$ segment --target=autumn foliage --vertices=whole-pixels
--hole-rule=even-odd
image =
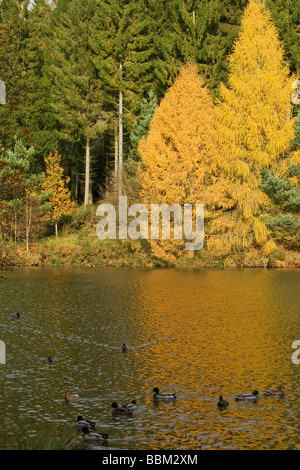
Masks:
[[[58,234],[58,222],[63,215],[67,215],[71,213],[75,205],[75,203],[71,201],[71,195],[66,185],[69,181],[69,177],[63,178],[63,169],[60,165],[61,157],[56,151],[54,154],[50,153],[48,157],[45,158],[46,168],[46,175],[42,183],[42,188],[44,193],[48,194],[48,200],[50,204],[49,211],[54,222],[56,235]]]
[[[271,21],[269,12],[261,1],[251,0],[246,8],[242,21],[241,30],[230,57],[229,89],[221,84],[221,100],[216,108],[217,122],[216,138],[219,146],[219,165],[226,179],[228,193],[235,203],[233,210],[224,213],[212,222],[212,228],[216,235],[209,240],[209,246],[227,251],[248,247],[252,244],[263,245],[269,241],[270,234],[263,217],[268,201],[266,194],[261,191],[261,169],[279,166],[289,150],[291,140],[294,136],[294,122],[292,115],[290,96],[291,90],[291,80],[275,28]]]
[[[220,209],[230,207],[231,201],[226,197],[224,179],[220,174],[217,163],[218,151],[214,136],[215,116],[213,102],[208,90],[193,63],[182,68],[177,79],[157,108],[151,123],[147,138],[140,141],[139,150],[142,163],[140,169],[141,196],[144,203],[171,204],[205,204],[205,215],[208,221],[217,214]],[[163,256],[163,250],[170,250],[170,246],[177,247],[173,254],[177,254],[181,243],[161,242],[151,242],[154,253]]]
[[[96,118],[98,132],[103,124],[103,139],[95,139],[91,148],[98,149],[102,160],[106,162],[99,186],[108,188],[103,197],[114,201],[118,194],[109,183],[116,178],[119,149],[123,158],[128,157],[125,167],[123,193],[131,198],[132,203],[142,203],[148,208],[148,241],[141,246],[146,247],[146,253],[173,263],[180,257],[179,263],[188,263],[185,243],[194,241],[175,236],[176,214],[170,213],[171,230],[170,239],[164,240],[160,230],[160,239],[151,239],[151,204],[181,207],[184,225],[184,205],[189,204],[194,207],[193,224],[195,229],[195,205],[204,204],[204,249],[198,256],[215,264],[234,261],[244,266],[254,251],[264,258],[264,265],[268,265],[268,259],[283,260],[281,250],[299,251],[300,227],[300,104],[296,110],[290,100],[300,77],[292,76],[274,23],[275,19],[282,38],[284,28],[288,36],[288,28],[279,19],[283,19],[289,7],[275,9],[275,2],[265,2],[263,0],[244,1],[229,11],[226,4],[220,18],[246,5],[224,74],[219,72],[222,59],[221,43],[225,37],[215,29],[212,13],[221,10],[214,5],[203,15],[202,5],[180,1],[180,13],[186,29],[193,32],[193,41],[176,41],[176,47],[182,56],[179,62],[173,57],[166,40],[160,43],[165,52],[158,58],[162,65],[166,58],[172,58],[168,72],[156,66],[155,75],[160,74],[165,87],[168,82],[169,90],[157,93],[151,73],[146,80],[146,75],[131,71],[125,49],[113,57],[109,51],[102,56],[99,52],[99,44],[114,44],[115,25],[104,40],[97,21],[92,25],[97,33],[93,41],[91,54],[96,53],[97,61],[93,61],[90,54],[87,64],[93,65],[91,78],[84,62],[83,74],[67,76],[59,66],[57,73],[68,90],[68,76],[78,85],[95,79],[105,106],[96,106],[97,112],[90,124],[93,127]],[[44,216],[44,209],[47,209],[58,233],[58,223],[63,216],[71,214],[75,204],[68,188],[69,178],[65,178],[58,150],[45,158],[46,174],[41,183],[42,175],[32,173],[43,168],[36,157],[31,168],[31,160],[24,167],[22,157],[16,167],[14,152],[11,155],[3,149],[2,164],[0,160],[0,233],[5,239],[14,239],[16,243],[26,238],[20,228],[25,219],[27,251],[29,238],[34,239],[34,233],[29,237],[30,228],[35,226],[33,217]],[[76,197],[81,201],[80,163],[77,153],[64,148],[64,161],[68,161],[70,174],[78,176],[72,185]],[[83,136],[74,119],[58,120],[62,126],[59,134],[63,142],[66,131],[74,148],[82,142]],[[64,115],[73,116],[71,108],[80,114],[95,98],[91,88],[88,93],[90,103],[78,100],[81,85],[71,98],[64,101]],[[114,108],[124,91],[124,156],[121,138],[123,131],[118,135]],[[216,33],[216,38],[200,41],[196,34],[205,18],[210,20],[208,31]],[[39,147],[48,149],[38,155],[47,155],[50,148],[57,148],[54,127],[51,125],[49,130],[51,137]],[[95,18],[106,25],[116,14],[112,3],[103,15],[100,9]],[[59,49],[64,50],[64,27],[55,43],[58,45],[54,63],[60,61]],[[111,179],[111,136],[106,140],[107,133],[114,134],[114,153],[115,173]],[[127,107],[134,102],[134,113],[140,113],[130,132],[132,111]],[[213,54],[210,72],[200,58],[207,60]],[[227,24],[226,32],[237,26],[236,20]],[[56,111],[61,114],[61,100],[57,101]],[[144,59],[156,51],[144,50]],[[215,78],[225,81],[217,89]],[[273,3],[272,16],[265,6]],[[140,25],[148,17],[139,16]],[[66,56],[64,66],[71,68]],[[149,99],[140,100],[149,91]],[[120,65],[122,66],[122,80],[120,81]],[[210,91],[206,85],[214,83]],[[90,150],[89,139],[87,140],[87,149]],[[142,85],[136,94],[138,83]],[[46,105],[41,109],[53,109]],[[131,21],[128,14],[125,19]]]

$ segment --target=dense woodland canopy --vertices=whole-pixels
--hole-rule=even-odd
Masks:
[[[293,249],[299,248],[299,170],[300,126],[297,120],[298,108],[290,103],[291,82],[300,76],[300,2],[277,0],[256,1],[236,0],[68,0],[44,1],[0,0],[0,79],[6,83],[6,105],[0,105],[0,136],[2,159],[0,163],[2,230],[9,225],[10,236],[25,237],[16,227],[22,204],[31,207],[40,203],[37,197],[29,199],[28,193],[39,194],[39,186],[49,155],[56,155],[67,177],[71,198],[84,206],[102,198],[106,191],[133,192],[137,198],[142,197],[148,186],[155,190],[152,176],[155,142],[164,124],[167,141],[172,143],[172,133],[176,134],[176,159],[169,166],[168,149],[158,164],[178,188],[176,173],[183,172],[177,180],[182,181],[180,203],[184,203],[194,195],[207,196],[210,242],[213,249],[227,251],[242,249],[251,245],[266,245],[268,251],[274,251],[277,242]],[[186,152],[172,121],[173,104],[186,128],[183,138],[193,142]],[[187,87],[179,85],[185,72]],[[193,97],[188,104],[187,89]],[[250,21],[249,5],[254,11]],[[214,143],[200,143],[209,138]]]

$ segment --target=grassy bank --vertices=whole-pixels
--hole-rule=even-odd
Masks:
[[[300,253],[279,249],[269,257],[259,250],[254,250],[231,254],[224,256],[218,256],[208,252],[205,248],[197,252],[191,257],[189,252],[185,253],[174,262],[168,262],[153,256],[148,240],[99,240],[95,233],[95,229],[90,227],[83,227],[75,233],[66,233],[57,237],[50,236],[30,244],[28,253],[24,243],[4,242],[0,243],[0,265],[1,269],[26,266],[59,266],[94,267],[144,267],[149,268],[174,266],[182,268],[203,268],[207,267],[230,268],[252,268],[256,267],[263,268],[269,267],[278,268],[300,268]]]
[[[63,219],[60,226],[59,236],[54,236],[54,229],[50,222],[44,224],[43,235],[30,242],[27,253],[25,240],[16,242],[4,240],[0,240],[0,268],[5,269],[26,266],[63,266],[86,267],[141,267],[150,268],[175,266],[182,268],[252,268],[256,267],[263,268],[269,267],[278,268],[300,268],[300,253],[296,251],[290,251],[280,247],[268,257],[262,250],[256,249],[246,250],[225,255],[220,253],[211,253],[204,248],[192,254],[184,249],[181,255],[171,261],[154,255],[148,240],[134,240],[130,239],[124,240],[100,240],[96,235],[96,228],[98,221],[96,215],[96,206],[88,206],[85,210],[81,207],[76,208],[71,215]]]

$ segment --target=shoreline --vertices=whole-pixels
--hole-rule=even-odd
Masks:
[[[27,253],[24,243],[5,242],[0,243],[0,271],[19,269],[23,267],[64,267],[106,268],[110,267],[145,268],[153,269],[157,268],[204,269],[208,268],[229,269],[252,269],[256,268],[291,269],[300,269],[300,252],[289,250],[279,247],[275,254],[267,256],[262,250],[252,248],[246,251],[227,254],[210,253],[204,248],[194,253],[184,252],[176,258],[172,260],[154,256],[148,243],[144,240],[101,240],[87,233],[82,237],[75,233],[56,237],[49,237],[37,242],[32,242]]]

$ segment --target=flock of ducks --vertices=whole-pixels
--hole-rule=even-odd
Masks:
[[[76,420],[75,425],[77,429],[83,431],[83,441],[91,441],[104,442],[108,440],[108,435],[103,433],[95,432],[94,430],[96,423],[95,421],[88,420],[79,415]],[[113,417],[120,416],[133,416],[134,412],[138,409],[138,404],[134,398],[130,403],[119,405],[115,402],[112,403],[111,408],[111,414]],[[177,398],[176,394],[172,392],[167,392],[161,391],[156,386],[153,390],[154,393],[153,398],[156,400],[173,400]],[[65,400],[68,402],[75,401],[79,398],[78,395],[72,395],[67,391],[65,394]],[[123,343],[121,347],[122,351],[125,351],[129,348]],[[49,355],[48,360],[49,362],[49,357],[53,357]]]
[[[109,436],[103,433],[95,432],[96,422],[86,419],[79,415],[75,423],[76,429],[83,431],[83,441],[89,441],[106,442]],[[111,414],[113,417],[118,416],[133,416],[133,414],[138,408],[137,400],[132,400],[131,402],[123,405],[119,405],[115,402],[112,403],[111,410]],[[175,400],[177,397],[176,393],[161,391],[156,387],[153,390],[153,398],[156,400]],[[256,402],[258,399],[259,392],[255,390],[251,393],[242,393],[235,396],[235,401],[252,402]],[[284,386],[281,386],[277,389],[271,389],[262,391],[264,396],[280,397],[284,397]],[[218,408],[226,408],[229,406],[229,402],[223,399],[221,394],[217,403]],[[79,396],[66,392],[65,399],[68,402],[77,400]]]
[[[255,390],[251,393],[245,393],[237,394],[235,397],[235,401],[250,402],[254,402],[258,401],[259,391]],[[263,393],[264,396],[275,397],[280,398],[284,396],[285,394],[285,390],[284,386],[280,386],[279,388],[273,388],[268,390],[264,390]],[[226,400],[224,400],[222,395],[219,396],[219,402],[218,400],[217,406],[221,408],[225,408],[229,406],[229,402]]]
[[[95,432],[96,421],[85,419],[79,414],[75,423],[75,427],[83,432],[83,440],[87,441],[106,442],[108,438],[108,435],[100,432]],[[121,405],[115,402],[112,403],[111,408],[111,414],[113,417],[120,416],[133,416],[134,412],[138,409],[138,404],[134,398],[130,403],[128,403]],[[176,393],[170,392],[160,391],[158,387],[154,387],[153,392],[153,399],[158,400],[173,400],[177,398]],[[68,390],[65,393],[65,400],[67,403],[74,402],[78,400],[79,396],[78,394],[71,394]],[[51,355],[47,359],[48,363],[53,363],[55,358]],[[126,351],[129,348],[124,344],[122,344],[121,349],[122,351]]]
[[[79,414],[75,423],[75,427],[83,432],[83,440],[87,441],[106,442],[109,436],[106,434],[98,432],[95,432],[96,421],[85,419]],[[112,403],[111,408],[111,414],[113,417],[120,416],[133,416],[134,412],[138,409],[138,403],[133,399],[130,403],[119,405],[115,402]],[[154,393],[153,398],[156,400],[173,400],[177,398],[176,394],[171,392],[162,392],[156,386],[153,390]],[[69,403],[70,402],[78,401],[79,395],[75,394],[70,394],[70,392],[66,390],[65,395],[65,401]]]
[[[79,415],[75,423],[76,429],[83,431],[83,440],[87,441],[106,442],[109,436],[103,433],[95,432],[96,422],[86,419]],[[111,408],[111,414],[113,417],[120,416],[133,416],[134,412],[139,408],[136,400],[132,400],[131,402],[123,405],[119,405],[115,402],[112,403]],[[176,393],[172,392],[160,391],[158,387],[154,387],[153,390],[154,394],[153,395],[154,400],[162,400],[171,401],[176,400],[177,396]],[[259,391],[254,389],[251,393],[240,393],[235,396],[235,401],[242,402],[254,402],[258,401]],[[263,396],[276,397],[284,397],[285,391],[284,385],[276,389],[274,388],[262,392]],[[66,402],[77,401],[79,397],[77,394],[71,394],[66,390],[65,397]],[[223,399],[221,394],[217,403],[218,409],[226,408],[229,406],[229,402]],[[120,350],[127,351],[128,347],[123,343]],[[47,358],[49,362],[53,362],[54,358],[52,355]]]
[[[95,421],[88,420],[79,415],[75,423],[76,429],[83,431],[83,441],[96,441],[100,442],[107,441],[108,435],[103,433],[99,433],[94,431],[96,423]],[[111,410],[111,414],[113,417],[118,416],[132,416],[138,407],[136,400],[132,400],[129,404],[119,405],[115,402],[112,403]],[[161,391],[156,386],[153,390],[154,393],[153,398],[156,400],[173,400],[177,398],[177,393]],[[258,399],[259,391],[255,390],[251,393],[240,393],[235,396],[235,401],[250,402],[256,402]],[[263,391],[263,396],[276,397],[280,398],[284,396],[284,386],[281,386],[275,390],[275,388]],[[70,394],[68,390],[65,393],[65,401],[68,402],[78,401],[79,395],[75,394]],[[229,402],[223,399],[221,394],[217,403],[218,408],[226,408],[229,406]],[[48,363],[53,363],[55,358],[50,354],[47,359]],[[11,314],[11,318],[20,319],[20,313]],[[129,349],[124,342],[121,347],[121,350],[125,352]]]

